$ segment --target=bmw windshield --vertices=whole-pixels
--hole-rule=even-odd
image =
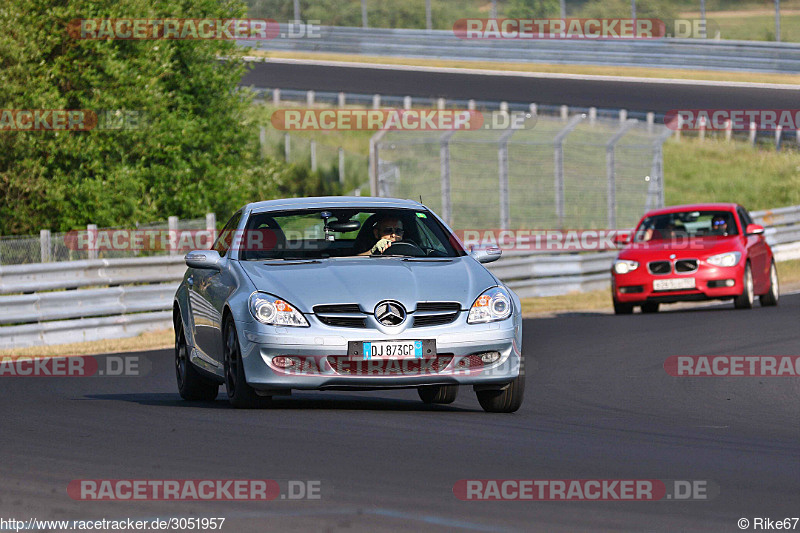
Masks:
[[[244,231],[239,235],[220,236],[228,239],[239,238],[240,259],[245,261],[266,260],[298,260],[364,256],[368,257],[391,256],[437,258],[449,258],[467,255],[461,245],[429,211],[408,209],[386,209],[374,210],[333,208],[283,211],[267,211],[251,213]]]

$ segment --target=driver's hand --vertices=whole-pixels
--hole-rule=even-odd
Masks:
[[[370,252],[374,254],[377,253],[383,253],[387,248],[391,246],[392,242],[388,239],[382,238],[371,248]]]

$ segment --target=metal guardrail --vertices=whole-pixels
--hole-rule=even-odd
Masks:
[[[171,328],[172,296],[185,271],[183,256],[163,256],[132,259],[108,259],[0,267],[0,348],[6,348],[67,343],[133,336],[145,331]],[[554,254],[513,251],[488,267],[522,297],[534,297],[606,289],[609,285],[609,272],[617,251]],[[779,261],[800,258],[800,205],[752,213],[755,221],[766,226],[766,237]]]
[[[241,45],[272,51],[319,52],[376,56],[503,62],[520,62],[632,66],[650,68],[712,69],[737,71],[791,73],[800,72],[800,45],[792,43],[717,40],[675,39],[671,38],[644,40],[584,40],[572,39],[550,40],[467,40],[458,38],[451,30],[385,29],[324,26],[319,28],[319,38],[279,38],[260,42],[238,41]],[[291,35],[287,24],[281,24],[280,35]]]

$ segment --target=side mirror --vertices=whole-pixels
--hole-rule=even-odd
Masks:
[[[221,258],[218,252],[214,250],[196,250],[188,253],[185,257],[185,262],[188,267],[200,269],[207,269],[220,270],[220,265],[219,265]]]
[[[756,224],[748,224],[745,231],[746,235],[759,235],[764,233],[765,229],[762,225]]]
[[[484,248],[474,247],[469,255],[479,262],[484,264],[495,261],[501,257],[502,251],[499,247],[492,246]]]
[[[616,246],[624,246],[630,243],[631,238],[632,234],[624,231],[620,231],[615,233],[613,237],[613,241]]]

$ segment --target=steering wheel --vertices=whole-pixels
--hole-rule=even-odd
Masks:
[[[426,255],[422,248],[412,241],[398,241],[392,243],[389,247],[382,252],[381,255],[388,256],[398,256],[407,255],[415,257],[422,257]]]

